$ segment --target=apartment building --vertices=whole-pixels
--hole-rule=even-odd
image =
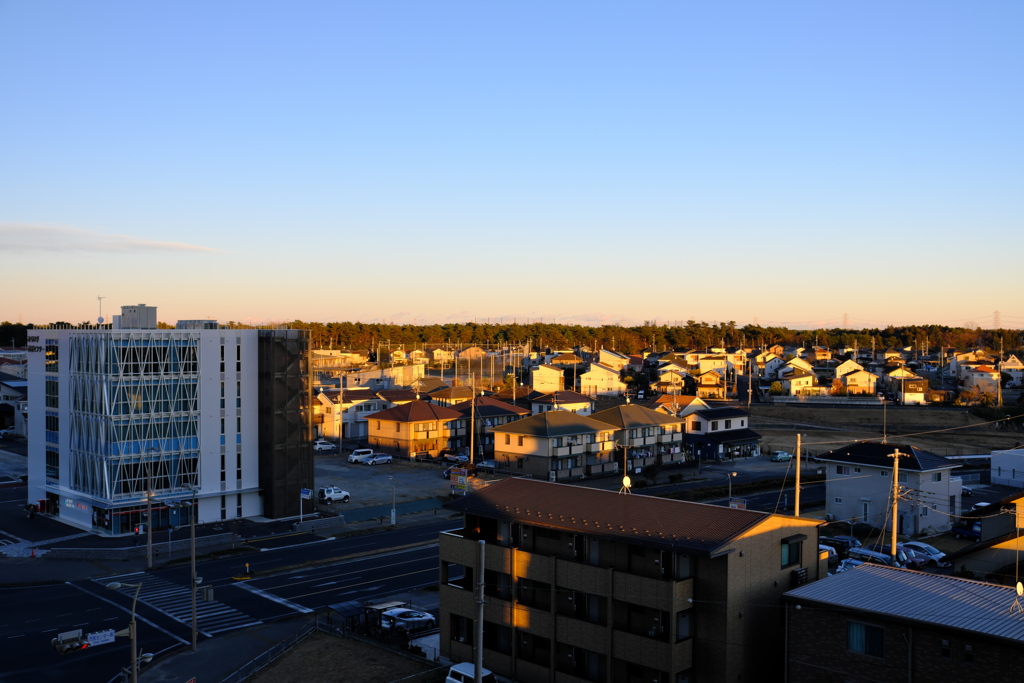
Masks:
[[[155,306],[124,306],[110,329],[34,329],[29,337],[28,501],[70,525],[104,535],[126,534],[148,522],[156,530],[184,523],[186,513],[167,504],[196,494],[199,520],[211,521],[253,516],[282,517],[298,514],[298,489],[313,485],[313,467],[310,447],[310,386],[307,331],[222,329],[214,320],[179,321],[175,329],[157,329]],[[147,498],[152,501],[152,518],[146,520]]]
[[[781,601],[784,591],[826,576],[827,564],[816,548],[818,520],[786,516],[510,477],[445,506],[464,515],[463,529],[440,535],[440,654],[455,661],[472,661],[475,647],[482,647],[484,667],[518,682],[683,683],[694,681],[782,681],[784,647]],[[477,639],[474,623],[478,608],[475,590],[482,579],[484,596],[482,640]]]

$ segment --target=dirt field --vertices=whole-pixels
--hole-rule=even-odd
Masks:
[[[419,661],[353,638],[341,638],[321,633],[314,633],[285,655],[250,679],[251,683],[307,683],[316,682],[333,683],[388,683],[412,676],[406,683],[431,683],[444,680],[444,668],[425,660]]]
[[[853,408],[778,406],[754,405],[750,407],[752,428],[762,434],[762,452],[777,450],[794,451],[797,432],[802,433],[802,447],[812,454],[824,452],[857,440],[875,440],[881,438],[884,430],[890,442],[905,443],[944,456],[988,453],[992,450],[1012,448],[1024,441],[1024,432],[998,429],[961,409],[891,406],[883,410],[879,408]]]

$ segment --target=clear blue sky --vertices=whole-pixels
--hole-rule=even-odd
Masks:
[[[699,320],[799,327],[923,323],[992,325],[996,310],[1004,327],[1024,327],[1022,248],[1024,244],[1024,2],[1000,2],[316,2],[0,0],[0,247],[4,280],[0,320],[43,322],[95,319],[101,294],[107,316],[123,304],[156,304],[161,320],[210,317],[224,321],[339,320],[422,322],[542,319],[582,323]]]

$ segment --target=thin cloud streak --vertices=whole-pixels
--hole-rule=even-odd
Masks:
[[[201,253],[221,253],[219,249],[181,243],[154,241],[131,236],[102,234],[98,232],[77,228],[5,223],[0,223],[0,245],[6,253],[55,252],[79,252],[118,253],[148,251],[196,252]]]

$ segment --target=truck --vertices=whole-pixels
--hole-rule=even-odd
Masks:
[[[980,521],[962,520],[950,530],[954,538],[961,539],[966,538],[975,541],[981,541],[981,525]]]

